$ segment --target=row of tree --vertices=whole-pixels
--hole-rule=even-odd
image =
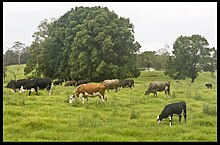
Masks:
[[[148,68],[152,67],[156,70],[164,70],[166,75],[169,75],[171,78],[178,79],[192,78],[192,84],[200,71],[209,71],[213,73],[217,68],[217,51],[213,48],[208,48],[208,43],[206,39],[199,35],[185,36],[181,36],[177,38],[173,45],[174,50],[172,54],[168,53],[169,46],[167,45],[156,52],[154,51],[147,51],[140,54],[138,49],[142,46],[134,39],[134,27],[128,18],[118,17],[116,13],[109,11],[107,7],[78,7],[72,9],[56,20],[56,19],[49,21],[45,19],[40,24],[37,31],[33,35],[34,40],[30,47],[26,47],[28,59],[24,72],[26,74],[31,74],[36,77],[44,76],[54,78],[64,78],[87,79],[94,81],[100,81],[106,79],[117,78],[121,79],[131,77],[138,77],[140,74],[140,68]],[[4,59],[9,56],[9,52],[4,55]],[[22,57],[22,53],[20,53],[21,58],[19,63],[21,63]]]

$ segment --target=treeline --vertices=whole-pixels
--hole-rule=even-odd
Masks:
[[[32,36],[34,40],[30,46],[25,48],[22,54],[21,48],[19,43],[15,43],[15,53],[9,49],[4,56],[4,65],[15,64],[17,59],[19,64],[26,63],[24,74],[30,74],[35,77],[50,77],[54,79],[61,78],[87,79],[93,81],[101,81],[107,79],[116,78],[120,79],[138,77],[140,74],[140,68],[153,68],[156,70],[164,70],[165,74],[174,79],[179,79],[192,78],[192,84],[197,77],[199,72],[204,71],[209,71],[213,73],[217,68],[217,52],[215,48],[208,48],[208,42],[204,37],[197,34],[190,36],[181,36],[177,38],[173,45],[173,50],[171,55],[168,51],[168,45],[156,52],[154,51],[148,51],[139,53],[139,48],[142,46],[134,39],[134,26],[128,18],[119,17],[115,12],[109,11],[107,7],[101,7],[79,7],[73,8],[58,19],[54,19],[50,21],[44,19],[39,25],[36,32]]]
[[[134,27],[128,18],[119,17],[116,13],[109,11],[107,7],[101,7],[77,7],[69,11],[57,20],[50,21],[46,20],[42,21],[38,27],[38,31],[33,34],[34,40],[30,47],[30,51],[33,57],[29,59],[24,70],[26,75],[27,74],[31,73],[36,76],[45,76],[53,78],[64,78],[87,79],[94,81],[98,81],[106,79],[117,78],[137,77],[140,75],[140,71],[136,65],[136,59],[138,51],[141,46],[134,38]]]

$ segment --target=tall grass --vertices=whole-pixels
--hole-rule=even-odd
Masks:
[[[178,83],[165,75],[160,71],[142,71],[140,77],[134,78],[135,84],[135,89],[126,88],[120,89],[117,93],[112,90],[105,93],[109,100],[101,104],[98,98],[91,98],[83,104],[79,98],[72,104],[67,103],[67,98],[69,94],[73,93],[76,88],[60,86],[53,87],[53,91],[51,96],[48,95],[46,90],[40,90],[38,97],[34,92],[28,97],[28,92],[20,93],[15,93],[8,89],[3,87],[3,141],[25,141],[68,142],[86,142],[90,141],[94,142],[107,142],[111,141],[128,142],[134,141],[143,142],[189,142],[193,141],[200,142],[217,142],[217,80],[216,82],[217,73],[215,73],[216,78],[211,77],[211,73],[202,72],[193,84],[190,83],[191,79],[181,80]],[[177,114],[173,116],[173,126],[169,127],[169,119],[164,119],[161,124],[157,124],[156,119],[157,115],[160,114],[165,105],[180,101],[185,101],[187,105],[187,120],[185,124],[184,119],[179,123]],[[166,99],[164,92],[158,92],[158,97],[154,97],[153,94],[146,96],[144,94],[150,82],[157,80],[171,81],[171,95]],[[208,89],[203,85],[209,82],[213,83],[213,89]],[[19,70],[18,79],[26,77]],[[12,76],[8,75],[7,80],[10,80]],[[19,66],[11,66],[12,70]],[[3,82],[4,86],[8,83]]]

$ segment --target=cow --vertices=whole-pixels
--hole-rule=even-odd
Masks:
[[[56,80],[58,81],[54,81],[53,85],[55,86],[58,85],[62,85],[63,81],[64,80]]]
[[[169,125],[171,126],[172,124],[172,120],[173,114],[175,114],[179,115],[179,121],[180,123],[182,116],[182,112],[184,115],[185,123],[186,121],[186,116],[187,118],[186,111],[186,104],[183,100],[183,102],[174,103],[166,105],[160,115],[157,116],[157,123],[159,124],[162,120],[163,119],[167,118],[168,116],[170,121]]]
[[[82,84],[86,84],[90,82],[90,80],[78,80],[75,85],[76,86],[78,86]]]
[[[120,80],[118,87],[125,88],[126,86],[130,87],[131,90],[133,86],[134,89],[134,80],[132,79],[130,80]]]
[[[69,103],[72,103],[76,97],[80,97],[82,100],[83,105],[84,103],[84,96],[87,100],[88,103],[88,97],[92,97],[99,96],[101,102],[107,101],[107,97],[106,99],[104,95],[105,94],[106,86],[102,84],[82,84],[80,85],[76,88],[74,96],[72,93],[69,97]]]
[[[31,94],[31,89],[34,88],[37,96],[38,94],[38,89],[43,89],[47,88],[48,93],[50,96],[52,91],[51,87],[52,83],[52,79],[50,78],[35,78],[31,79],[31,81],[23,86],[21,86],[20,93],[24,92],[25,90],[29,90],[29,97]]]
[[[209,89],[212,89],[212,84],[210,83],[204,85]]]
[[[150,93],[154,93],[154,97],[156,95],[157,98],[157,91],[162,92],[160,91],[165,91],[165,95],[167,96],[167,92],[169,96],[170,94],[170,82],[155,82],[157,81],[150,83],[147,91],[145,91],[144,95],[149,95]]]
[[[70,80],[72,81],[67,81],[64,86],[75,86],[76,82],[75,80]]]
[[[20,90],[21,86],[23,86],[31,81],[29,80],[31,79],[22,79],[18,80],[12,80],[4,87],[9,88],[10,88],[14,90],[14,92],[18,92],[15,90],[18,89]]]
[[[106,86],[107,90],[108,92],[109,90],[110,89],[115,89],[115,92],[117,92],[117,89],[119,84],[119,80],[117,79],[114,79],[110,80],[105,80],[101,83],[104,84]]]

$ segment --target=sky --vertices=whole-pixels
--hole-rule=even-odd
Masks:
[[[109,11],[113,11],[120,17],[129,18],[131,23],[134,25],[134,34],[135,40],[141,44],[140,52],[149,51],[156,51],[168,45],[169,47],[168,51],[171,52],[173,49],[173,44],[178,37],[183,36],[190,36],[196,34],[198,34],[206,38],[209,44],[209,47],[215,47],[217,50],[217,2],[3,2],[3,53],[5,53],[9,48],[13,46],[15,41],[19,41],[23,43],[27,46],[30,46],[33,40],[32,34],[37,31],[38,26],[42,20],[47,19],[58,18],[63,15],[72,8],[79,7],[79,6],[90,7],[96,6],[107,7]]]

